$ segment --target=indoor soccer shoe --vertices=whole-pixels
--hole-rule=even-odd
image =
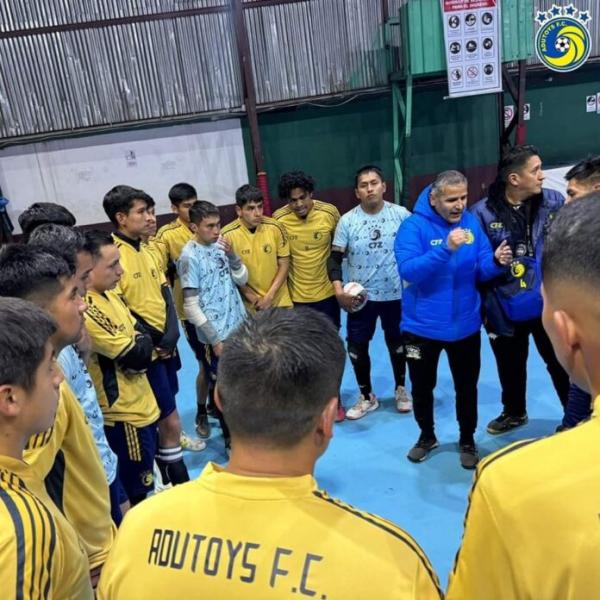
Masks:
[[[496,435],[507,432],[526,424],[528,422],[528,418],[527,414],[515,417],[502,412],[499,416],[488,423],[487,428],[488,433]]]
[[[189,437],[183,430],[180,437],[180,444],[182,449],[194,452],[198,452],[203,451],[206,447],[206,443],[201,440]]]
[[[356,420],[362,418],[368,413],[375,410],[379,407],[379,403],[376,397],[373,393],[369,393],[369,399],[366,399],[361,393],[355,405],[346,412],[346,418],[350,420]]]
[[[403,386],[399,386],[396,388],[395,397],[396,405],[398,412],[403,413],[407,413],[411,411],[413,406],[412,397],[409,391]]]
[[[413,448],[408,452],[407,457],[411,462],[419,463],[425,460],[433,449],[437,448],[439,444],[436,438],[427,438],[421,435]]]

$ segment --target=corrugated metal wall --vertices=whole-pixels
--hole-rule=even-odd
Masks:
[[[242,107],[242,84],[230,0],[81,0],[72,3],[61,0],[3,0],[0,4],[0,139],[151,120],[163,120],[206,113],[236,111]],[[244,18],[248,32],[258,105],[382,86],[387,84],[386,63],[382,28],[384,8],[383,0],[284,0],[244,0]],[[600,49],[600,12],[595,0],[574,0],[575,7],[592,10],[593,55]],[[386,0],[389,16],[397,16],[402,0]],[[551,9],[552,0],[537,0],[538,8]],[[391,38],[398,45],[400,32],[396,26]]]

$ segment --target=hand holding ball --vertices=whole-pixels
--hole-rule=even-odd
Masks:
[[[354,282],[348,282],[343,288],[344,293],[352,297],[352,303],[351,308],[348,312],[356,312],[362,309],[366,303],[368,299],[368,295],[366,290],[360,283]]]

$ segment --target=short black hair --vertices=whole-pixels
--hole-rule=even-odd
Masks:
[[[106,214],[114,226],[118,226],[118,222],[116,217],[117,213],[121,213],[128,214],[132,208],[136,200],[144,201],[149,209],[155,205],[154,201],[148,194],[141,190],[125,185],[119,185],[114,187],[105,194],[103,201],[103,207]]]
[[[309,433],[329,400],[338,395],[345,362],[345,349],[336,329],[328,317],[308,308],[293,309],[269,309],[247,319],[226,341],[219,361],[217,382],[225,419],[233,435],[278,447],[293,447]]]
[[[218,207],[211,203],[207,201],[198,201],[194,203],[190,209],[189,214],[190,222],[196,224],[200,224],[202,220],[211,216],[216,216],[220,217],[220,213]]]
[[[77,254],[80,252],[87,252],[84,234],[77,230],[71,227],[49,223],[41,225],[34,230],[29,237],[28,244],[33,245],[43,250],[58,254],[66,261],[73,274],[77,271]]]
[[[600,293],[600,192],[596,191],[583,196],[562,207],[553,221],[545,241],[542,262],[542,274],[544,285],[550,286],[556,281],[567,281],[590,288]]]
[[[588,181],[592,184],[600,183],[600,155],[588,156],[587,158],[580,161],[576,164],[566,173],[565,180],[569,181],[573,179],[581,182]]]
[[[63,289],[64,281],[73,275],[67,263],[60,255],[32,245],[8,244],[0,249],[0,297],[15,297],[33,300],[38,304],[45,305],[53,300]]]
[[[56,323],[51,316],[38,306],[28,301],[17,298],[0,298],[0,348],[0,385],[13,384],[31,392],[35,384],[36,372],[44,358],[48,341],[57,329]]]
[[[236,192],[235,197],[237,206],[242,207],[251,202],[258,203],[263,201],[263,195],[262,191],[258,187],[246,184],[239,188]]]
[[[101,248],[108,245],[112,245],[115,243],[111,234],[105,231],[96,229],[97,230],[87,230],[85,233],[85,245],[87,250],[92,256],[95,259],[100,258]]]
[[[36,227],[41,225],[50,223],[69,227],[73,227],[76,223],[76,217],[65,207],[55,203],[43,202],[36,202],[23,211],[18,217],[18,221],[23,233],[25,242]]]
[[[191,185],[187,183],[182,182],[172,186],[168,193],[169,198],[171,203],[175,206],[179,206],[183,202],[192,199],[197,199],[197,193],[195,188]]]
[[[291,192],[294,189],[299,188],[309,193],[314,192],[315,186],[315,180],[309,175],[302,171],[290,171],[292,172],[285,173],[281,176],[278,185],[278,194],[280,199],[289,200]]]
[[[361,167],[356,171],[354,181],[354,186],[357,190],[360,176],[364,174],[369,172],[373,172],[377,174],[382,182],[386,181],[385,180],[384,175],[382,169],[376,165],[368,164]]]
[[[539,150],[536,146],[527,144],[529,145],[518,145],[511,148],[504,153],[499,162],[497,180],[506,183],[510,174],[520,170],[525,166],[529,159],[535,156],[540,156]]]

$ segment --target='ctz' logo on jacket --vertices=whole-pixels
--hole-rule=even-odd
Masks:
[[[382,235],[380,229],[374,229],[370,231],[369,236],[372,241],[367,246],[371,249],[383,248],[383,242],[379,241]]]
[[[443,244],[444,240],[442,239],[434,239],[430,241],[430,245],[434,246],[438,246]]]

